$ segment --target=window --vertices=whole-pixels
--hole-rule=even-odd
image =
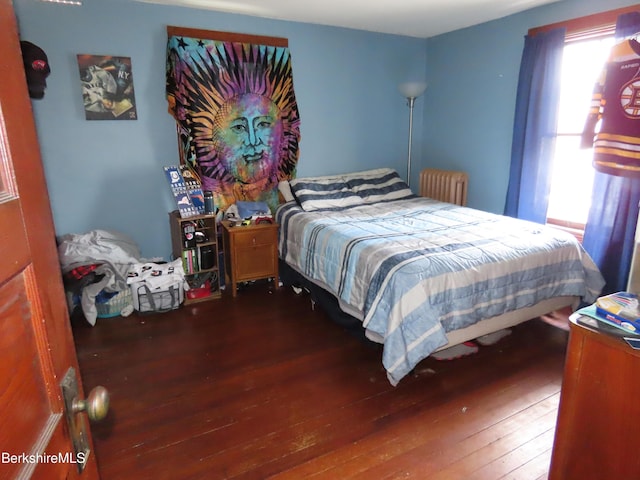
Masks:
[[[578,148],[578,140],[585,122],[592,92],[600,70],[604,65],[609,49],[614,43],[615,24],[619,15],[640,10],[639,4],[620,8],[530,29],[528,33],[532,35],[559,27],[566,28],[565,45],[564,49],[558,136],[554,160],[554,169],[546,222],[568,229],[581,240],[591,202],[591,193],[593,177],[595,172],[592,166],[592,151]]]
[[[547,217],[547,222],[571,229],[580,237],[586,223],[590,205],[593,179],[595,170],[592,166],[592,150],[579,148],[580,139],[586,120],[595,83],[606,60],[609,51],[614,42],[613,36],[609,34],[605,37],[567,43],[563,52],[562,74],[557,137],[553,162],[554,165]]]

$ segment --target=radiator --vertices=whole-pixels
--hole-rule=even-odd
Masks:
[[[421,171],[420,176],[420,195],[441,201],[463,206],[466,206],[467,196],[468,175],[464,172],[456,171],[448,171],[444,170],[427,168]]]

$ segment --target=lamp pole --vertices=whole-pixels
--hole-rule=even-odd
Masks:
[[[411,166],[412,135],[413,123],[413,112],[416,98],[423,94],[427,87],[427,83],[423,82],[409,82],[400,84],[398,88],[400,92],[407,100],[407,104],[410,110],[409,121],[408,157],[407,160],[407,175],[406,182],[408,186],[410,186]]]
[[[413,117],[414,106],[416,97],[407,97],[407,103],[409,107],[410,111],[409,118],[409,127],[408,148],[407,171],[407,185],[410,186],[411,162],[412,139]]]

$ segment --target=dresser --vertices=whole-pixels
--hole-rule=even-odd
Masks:
[[[579,323],[580,315],[575,314],[570,317],[570,334],[563,378],[557,424],[549,476],[549,480],[629,480],[640,479],[640,459],[635,442],[640,433],[640,350],[634,350],[621,337],[605,333]]]

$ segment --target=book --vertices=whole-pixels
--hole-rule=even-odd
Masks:
[[[205,202],[200,179],[195,171],[189,166],[184,164],[179,166],[179,169],[186,187],[186,189],[189,194],[192,203],[198,212],[199,216],[205,214]]]
[[[598,314],[595,303],[577,310],[577,313],[581,316],[576,320],[582,324],[609,334],[619,337],[640,338],[640,332],[625,328],[619,324],[604,317]]]
[[[185,273],[186,274],[190,274],[189,267],[189,250],[183,250],[182,253],[182,259],[183,269]]]
[[[189,248],[191,249],[186,249],[182,252],[184,271],[185,269],[185,274],[190,275],[195,273],[199,271],[199,261],[197,255],[196,248]]]
[[[596,304],[596,313],[600,316],[629,330],[634,331],[640,331],[640,306],[637,295],[627,292],[619,292],[597,298]]]
[[[164,169],[165,174],[178,208],[181,218],[188,218],[199,214],[197,209],[194,205],[178,166],[165,166]]]

